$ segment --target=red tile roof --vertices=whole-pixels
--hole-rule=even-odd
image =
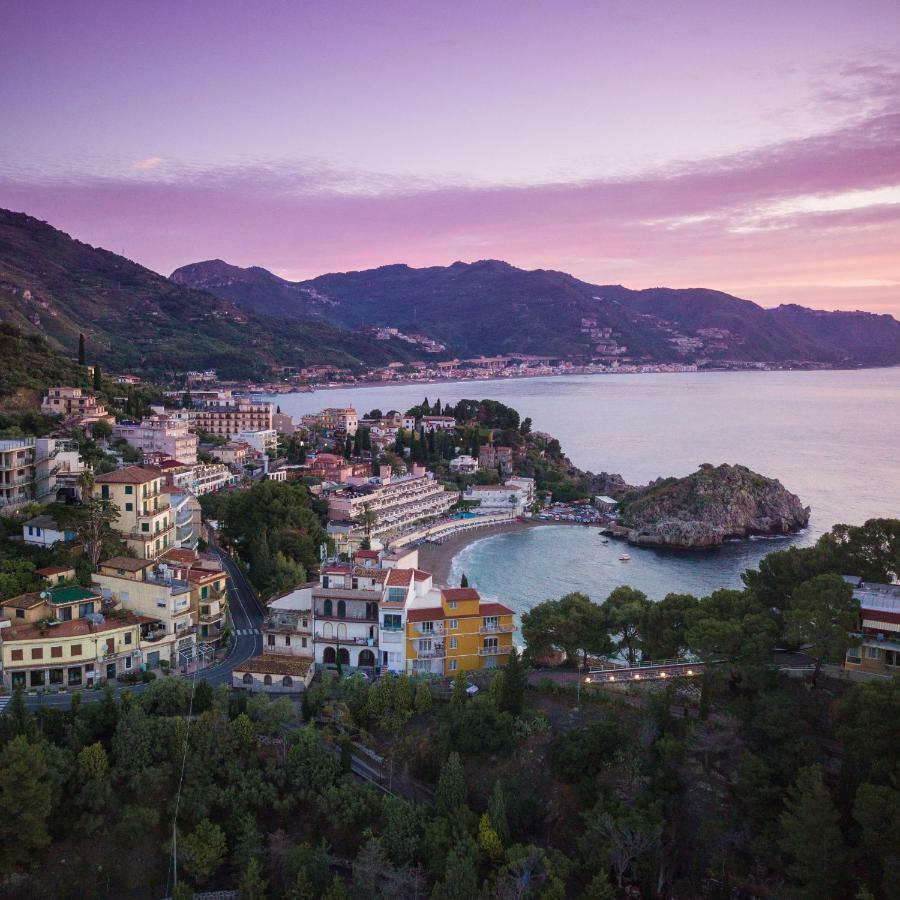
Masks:
[[[416,581],[424,581],[429,579],[433,577],[432,573],[417,569],[413,569],[413,573]]]
[[[413,574],[412,570],[404,569],[392,569],[388,571],[386,583],[388,587],[393,586],[409,586],[413,579]]]
[[[300,657],[268,655],[264,654],[247,660],[234,666],[233,671],[241,673],[248,672],[252,674],[257,673],[265,675],[286,675],[304,677],[313,663],[312,658]]]
[[[61,566],[51,566],[34,570],[36,574],[43,577],[51,577],[54,575],[62,574],[69,571],[73,571],[73,566],[59,565]]]
[[[480,599],[478,592],[473,588],[468,587],[466,588],[443,588],[441,591],[443,598],[449,601],[467,601]]]
[[[354,558],[373,559],[379,559],[379,552],[374,550],[357,550],[354,554]]]
[[[162,554],[160,558],[164,560],[170,560],[185,565],[191,565],[196,561],[197,557],[196,553],[192,550],[181,548],[171,548]]]
[[[53,638],[67,638],[81,636],[89,637],[155,620],[129,613],[125,618],[114,617],[106,618],[102,623],[91,626],[90,620],[83,618],[75,619],[50,626],[41,630],[37,624],[27,624],[4,629],[3,639],[5,643],[18,640],[53,640]]]
[[[479,615],[485,616],[490,615],[514,615],[514,611],[503,604],[495,602],[482,602],[479,606]]]
[[[162,473],[160,469],[152,466],[129,466],[112,472],[100,475],[95,478],[95,483],[100,484],[108,483],[123,484],[139,484],[152,481],[161,477]]]
[[[412,622],[417,622],[437,620],[447,618],[442,607],[432,607],[428,608],[409,609],[407,612],[407,621]]]

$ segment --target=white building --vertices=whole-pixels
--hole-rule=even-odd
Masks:
[[[528,491],[520,485],[507,482],[499,485],[471,485],[462,493],[462,500],[470,502],[478,502],[470,511],[476,514],[488,514],[507,513],[511,516],[518,516],[523,514],[528,507],[527,499]]]
[[[447,431],[453,431],[456,426],[456,419],[452,416],[423,416],[420,421],[420,425],[426,432]]]
[[[197,464],[186,470],[172,474],[170,478],[172,485],[178,489],[190,492],[196,496],[200,496],[217,491],[231,484],[237,483],[240,479],[226,465],[219,463],[211,464]]]
[[[165,414],[159,414],[146,417],[139,423],[133,422],[123,422],[113,426],[112,431],[113,437],[124,439],[132,446],[145,453],[158,452],[187,465],[194,465],[197,461],[198,436],[188,430],[188,421]]]
[[[475,474],[478,470],[479,464],[477,459],[469,455],[461,454],[450,461],[449,465],[450,471],[456,474]]]
[[[168,494],[175,524],[174,546],[192,550],[196,550],[200,536],[202,517],[200,504],[195,495],[187,491],[177,491],[173,489]]]
[[[74,531],[61,528],[51,516],[45,515],[39,515],[25,522],[22,527],[24,542],[29,545],[43,547],[51,547],[58,543],[74,540],[76,536]]]
[[[253,449],[262,454],[272,451],[274,452],[277,448],[278,433],[272,428],[268,428],[254,431],[241,431],[234,436],[235,442],[248,444]]]

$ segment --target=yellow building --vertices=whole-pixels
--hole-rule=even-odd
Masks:
[[[202,643],[217,643],[223,636],[227,621],[227,576],[216,559],[208,555],[202,556],[191,550],[183,548],[171,549],[161,557],[160,562],[170,568],[174,577],[189,583],[193,623],[197,628],[198,640]]]
[[[154,559],[174,545],[174,517],[165,488],[165,480],[161,470],[151,466],[131,466],[96,477],[93,497],[109,501],[118,507],[120,515],[114,526],[120,532],[130,549],[143,559]]]
[[[140,667],[140,618],[126,613],[104,614],[100,593],[72,585],[24,595],[4,601],[0,633],[0,655],[2,659],[4,687],[9,690],[18,687],[41,690],[54,690],[65,687],[90,687]]]
[[[500,603],[482,601],[477,591],[472,588],[444,588],[430,594],[421,603],[415,602],[406,609],[407,641],[406,651],[407,671],[414,673],[426,673],[451,676],[459,671],[470,671],[506,665],[512,648],[513,610]],[[434,604],[434,593],[439,597],[439,605]]]

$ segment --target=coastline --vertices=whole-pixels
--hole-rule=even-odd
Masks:
[[[499,525],[489,530],[476,530],[460,532],[446,539],[441,544],[429,543],[419,545],[419,567],[432,574],[436,585],[447,585],[454,557],[470,543],[500,534],[520,532],[536,526],[561,523],[539,520],[518,520],[503,525]]]

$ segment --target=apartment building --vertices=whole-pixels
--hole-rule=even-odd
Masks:
[[[355,435],[359,422],[356,410],[352,406],[343,408],[327,408],[317,413],[304,415],[301,421],[303,426],[311,431],[317,431],[324,434],[337,433]]]
[[[255,451],[259,454],[273,453],[277,450],[278,440],[278,433],[272,428],[267,429],[247,430],[243,430],[237,433],[235,437],[236,441],[247,444]]]
[[[72,497],[80,495],[79,477],[86,467],[79,456],[77,443],[67,439],[23,437],[0,440],[0,510],[13,511],[30,501],[54,502],[61,491],[67,491]]]
[[[130,466],[96,477],[94,485],[94,496],[115,504],[120,515],[114,526],[129,546],[141,559],[154,559],[174,545],[175,537],[175,522],[165,485],[162,471],[156,467]]]
[[[314,584],[301,586],[270,602],[267,615],[262,625],[263,653],[240,664],[233,670],[233,686],[241,689],[279,693],[293,693],[305,690],[315,674],[314,657],[314,634],[312,612],[312,591]]]
[[[450,676],[459,671],[472,671],[506,665],[512,648],[513,610],[503,604],[483,601],[474,588],[443,588],[429,592],[426,596],[412,602],[407,609],[406,648],[407,672]]]
[[[12,511],[35,498],[36,484],[36,439],[31,437],[0,440],[0,508],[5,508]]]
[[[426,433],[442,431],[451,432],[455,430],[456,424],[455,416],[423,416],[419,423],[420,427],[424,429]]]
[[[128,613],[106,616],[100,593],[74,585],[50,587],[39,593],[26,594],[4,601],[2,607],[3,621],[0,630],[0,656],[3,668],[3,685],[8,690],[19,688],[46,690],[97,685],[104,679],[110,680],[141,666],[140,638],[141,618]]]
[[[104,405],[100,404],[93,394],[83,392],[81,388],[63,386],[49,389],[48,394],[42,398],[41,407],[41,412],[46,415],[57,415],[73,424],[83,426],[89,426],[98,421],[115,422],[115,417],[108,413]]]
[[[238,482],[239,478],[224,463],[197,463],[191,466],[178,471],[174,471],[168,477],[169,483],[176,489],[186,491],[198,497],[206,494],[215,492]]]
[[[160,565],[165,566],[167,575],[189,585],[192,623],[196,628],[199,642],[203,644],[220,642],[224,636],[227,620],[228,599],[227,594],[227,576],[216,557],[208,554],[199,554],[193,549],[178,548],[167,551],[160,559]]]
[[[471,456],[466,454],[460,454],[450,461],[449,466],[451,472],[455,474],[473,474],[478,471],[479,465],[478,460]]]
[[[196,628],[193,622],[190,581],[176,578],[173,568],[163,563],[157,564],[150,560],[127,557],[115,557],[100,563],[98,572],[91,576],[92,584],[109,606],[119,607],[140,617],[140,638],[146,668],[156,669],[164,662],[173,667],[181,665],[194,656],[196,645]]]
[[[211,434],[231,440],[242,432],[253,432],[273,430],[274,405],[269,402],[240,399],[230,404],[219,404],[196,407],[186,411],[194,430]]]
[[[260,454],[251,447],[248,443],[242,442],[230,442],[222,446],[214,448],[211,454],[225,464],[241,467],[252,460],[257,458]]]
[[[848,650],[844,666],[848,669],[887,675],[897,675],[900,671],[900,585],[862,582],[858,579],[849,579],[855,584],[854,596],[860,603],[859,644]]]
[[[188,491],[171,489],[168,494],[172,512],[172,518],[175,528],[173,547],[190,550],[196,550],[201,535],[202,519],[202,512],[200,503],[196,496]]]
[[[369,537],[381,537],[407,528],[420,521],[444,515],[458,499],[457,492],[447,491],[423,466],[414,465],[409,475],[391,476],[389,467],[383,465],[380,477],[333,493],[329,499],[329,518],[336,521],[361,523],[353,530],[359,538],[367,531],[361,522],[367,508],[375,515],[375,523],[368,528]]]
[[[288,436],[293,435],[296,429],[293,418],[289,415],[278,412],[273,413],[272,426],[279,435]]]
[[[137,449],[145,453],[160,453],[183,464],[196,465],[198,440],[197,435],[188,430],[188,422],[165,414],[158,414],[146,417],[140,422],[123,422],[113,426],[112,432],[114,437],[123,439]]]
[[[318,453],[313,457],[309,457],[306,463],[302,468],[303,473],[320,478],[325,481],[340,482],[346,482],[352,479],[367,479],[371,474],[371,467],[369,463],[361,462],[352,462],[339,455],[330,453]]]

